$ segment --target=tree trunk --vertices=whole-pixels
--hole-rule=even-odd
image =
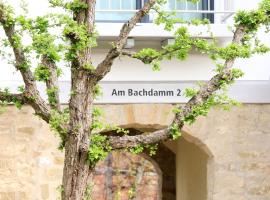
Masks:
[[[87,151],[80,148],[80,144],[84,143],[84,140],[88,139],[84,138],[79,139],[75,134],[71,134],[67,141],[65,151],[65,158],[63,176],[62,182],[63,186],[62,196],[62,200],[84,200],[85,198],[86,190],[92,175],[94,168],[89,165],[87,161]]]

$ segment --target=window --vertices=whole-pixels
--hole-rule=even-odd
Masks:
[[[204,14],[199,12],[202,11],[209,11],[214,10],[214,0],[201,0],[196,3],[193,3],[189,1],[185,0],[168,0],[167,4],[165,5],[165,9],[168,10],[175,10],[176,12],[176,16],[184,20],[199,19],[208,18],[212,23],[214,19],[214,18],[213,14]]]
[[[96,7],[96,20],[99,21],[114,21],[116,22],[125,21],[129,19],[134,15],[135,11],[141,7],[141,6],[138,0],[97,0]]]
[[[147,0],[97,0],[96,7],[96,21],[107,22],[105,21],[112,22],[123,22],[128,20],[135,14],[136,10],[140,9]],[[190,2],[186,0],[168,0],[167,4],[164,7],[165,10],[176,10],[176,16],[185,20],[188,20],[198,18],[202,19],[203,18],[209,18],[213,23],[213,14],[204,14],[199,12],[202,10],[209,10],[209,11],[214,9],[214,0],[201,0],[195,4]],[[149,17],[145,17],[142,22],[150,22]],[[187,11],[189,12],[182,12]]]

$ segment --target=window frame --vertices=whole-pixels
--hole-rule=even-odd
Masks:
[[[213,11],[215,7],[215,4],[214,0],[202,0],[202,10],[208,10]],[[97,23],[123,23],[129,20],[130,19],[125,19],[127,20],[96,20]],[[202,18],[206,18],[210,20],[211,23],[214,23],[215,19],[214,21],[215,16],[214,13],[206,13],[208,14],[203,13],[202,16]],[[148,0],[140,0],[136,0],[136,10],[138,10],[142,8],[142,1],[144,1],[145,4]],[[152,23],[152,21],[150,21],[150,19],[149,14],[142,19],[140,23]],[[207,7],[209,7],[208,3],[210,2],[210,8]]]

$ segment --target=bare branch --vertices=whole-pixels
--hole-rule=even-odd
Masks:
[[[108,72],[110,72],[113,61],[120,55],[130,33],[136,25],[138,23],[142,20],[142,19],[150,10],[155,4],[157,0],[149,0],[143,7],[143,8],[138,11],[133,18],[132,18],[124,24],[117,39],[115,43],[115,46],[111,48],[104,60],[98,65],[95,71],[94,76],[96,80],[95,81],[97,82],[103,78]]]
[[[171,125],[175,123],[178,125],[179,129],[183,128],[184,123],[183,119],[191,113],[194,107],[200,105],[204,102],[215,92],[220,89],[222,85],[221,80],[227,80],[231,81],[234,79],[231,68],[232,68],[236,58],[232,58],[225,61],[224,67],[222,71],[205,84],[194,97],[190,99],[186,105],[180,108],[183,111],[176,115]],[[109,137],[109,142],[113,149],[119,149],[127,147],[134,147],[140,144],[149,144],[156,143],[162,141],[168,140],[171,136],[170,131],[170,127],[165,129],[159,130],[151,133],[133,136],[124,136],[120,137],[114,136]],[[236,44],[240,44],[245,34],[245,29],[243,26],[239,26],[236,30],[232,42]]]
[[[144,134],[133,136],[113,136],[109,137],[109,142],[110,146],[114,149],[119,149],[126,148],[135,147],[141,144],[143,145],[146,144],[151,144],[166,140],[170,138],[170,134],[169,129],[162,129],[148,134]]]

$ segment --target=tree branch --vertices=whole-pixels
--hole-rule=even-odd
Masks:
[[[104,60],[98,65],[94,73],[95,82],[97,83],[100,80],[109,72],[110,72],[113,61],[120,55],[123,48],[131,31],[132,31],[136,24],[140,22],[142,19],[150,10],[155,4],[157,0],[149,0],[143,7],[143,8],[138,11],[133,18],[132,18],[124,24],[116,41],[114,45],[116,45],[115,46],[111,48]]]
[[[42,62],[41,60],[42,65],[46,67],[48,70],[50,74],[49,78],[50,79],[46,80],[47,91],[48,97],[49,95],[49,102],[51,109],[55,109],[60,112],[61,112],[61,105],[59,95],[59,87],[57,71],[57,67],[54,61],[52,61],[45,56],[43,54],[42,58]],[[51,98],[53,99],[50,100],[50,97]]]
[[[171,50],[163,49],[165,50],[161,51],[160,55],[156,56],[146,56],[142,58],[137,56],[137,52],[127,50],[123,50],[121,51],[121,55],[127,56],[131,58],[137,59],[141,61],[146,64],[150,64],[151,63],[155,60],[160,58],[161,57],[168,55],[179,50],[180,49],[175,49]]]
[[[17,94],[13,94],[6,92],[4,92],[0,91],[0,101],[3,101],[1,102],[5,101],[9,103],[16,101],[18,101],[23,104],[27,103],[27,99],[25,97],[23,93]]]
[[[191,98],[185,106],[178,108],[181,109],[181,113],[176,114],[171,126],[174,124],[177,124],[179,129],[182,129],[184,124],[184,118],[188,116],[192,111],[193,108],[200,105],[208,99],[211,95],[222,87],[222,81],[225,80],[230,82],[234,80],[231,68],[232,68],[236,58],[232,58],[225,61],[223,70],[209,81],[205,85],[201,87],[197,94]],[[140,144],[144,145],[147,144],[157,143],[158,142],[167,140],[171,138],[170,127],[165,129],[159,130],[151,133],[133,136],[113,136],[109,137],[109,142],[113,149],[119,149],[129,147],[134,147]],[[245,27],[239,26],[236,30],[232,42],[236,44],[240,44],[245,34]]]
[[[46,103],[41,97],[37,88],[35,80],[33,75],[30,69],[30,66],[27,66],[28,61],[27,60],[23,50],[21,46],[16,43],[17,42],[15,38],[16,38],[15,23],[9,19],[7,15],[6,14],[5,8],[6,8],[4,4],[0,3],[0,23],[2,24],[4,31],[13,50],[15,58],[16,63],[15,64],[16,69],[19,70],[23,78],[23,80],[25,84],[25,95],[29,100],[31,99],[32,100],[27,102],[33,107],[37,115],[38,115],[47,122],[49,122],[50,116],[50,110]],[[15,19],[10,19],[13,20]]]

